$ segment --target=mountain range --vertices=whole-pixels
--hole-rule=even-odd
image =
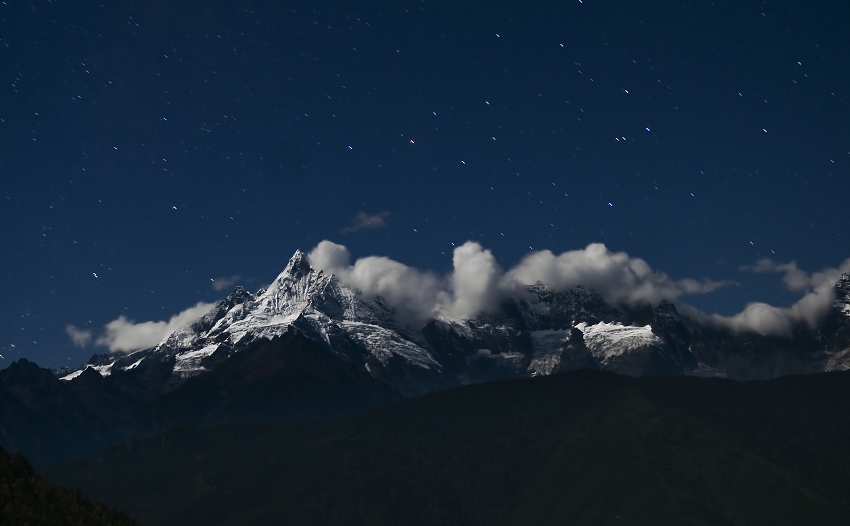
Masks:
[[[790,375],[850,369],[850,276],[844,274],[836,284],[833,307],[816,328],[800,322],[789,337],[767,336],[701,324],[679,313],[672,303],[639,306],[613,305],[593,291],[580,288],[556,292],[541,282],[528,287],[520,297],[505,299],[496,310],[463,319],[435,318],[416,328],[402,321],[388,301],[344,285],[336,276],[312,267],[306,254],[297,251],[269,287],[252,294],[239,286],[197,321],[170,334],[156,346],[134,352],[97,354],[79,368],[49,371],[23,359],[0,372],[0,446],[25,453],[36,466],[61,461],[128,438],[151,435],[176,426],[205,427],[221,424],[271,423],[334,419],[447,388],[498,380],[544,376],[579,369],[596,369],[632,376],[689,376],[760,380]]]
[[[381,296],[369,297],[354,288],[345,287],[335,276],[311,267],[307,255],[298,251],[268,288],[252,294],[238,287],[197,322],[174,332],[153,348],[127,354],[101,354],[77,369],[60,373],[63,380],[71,380],[90,367],[105,376],[115,370],[128,371],[140,366],[175,361],[172,372],[176,382],[214,369],[219,363],[262,340],[286,339],[299,334],[339,360],[352,364],[406,398],[445,387],[509,377],[535,376],[581,368],[595,368],[632,376],[665,375],[717,376],[738,379],[766,379],[784,375],[847,369],[850,365],[850,358],[843,353],[850,348],[850,276],[844,274],[836,284],[833,309],[816,329],[800,322],[790,337],[762,336],[753,332],[734,333],[727,329],[701,325],[681,315],[669,301],[656,306],[609,305],[599,294],[579,288],[555,292],[541,282],[528,287],[523,299],[505,299],[496,312],[463,319],[434,318],[418,329],[399,322],[392,307]]]

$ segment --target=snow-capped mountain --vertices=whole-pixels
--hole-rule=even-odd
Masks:
[[[497,311],[464,319],[433,318],[422,327],[411,327],[398,321],[392,307],[382,299],[343,285],[337,277],[311,267],[306,254],[297,251],[268,289],[252,294],[239,287],[194,323],[176,330],[154,347],[127,354],[99,354],[77,369],[60,371],[54,376],[32,363],[17,363],[0,377],[0,391],[11,389],[23,398],[0,408],[21,423],[0,429],[0,444],[27,452],[42,461],[56,461],[125,439],[153,434],[175,426],[204,426],[239,423],[284,422],[336,418],[447,387],[503,379],[548,375],[564,371],[593,368],[634,376],[687,375],[756,379],[850,368],[850,276],[843,275],[835,287],[833,308],[816,329],[801,323],[790,337],[767,337],[701,325],[680,314],[672,303],[635,308],[607,304],[599,294],[580,288],[556,292],[539,283],[528,288],[522,298],[505,300]],[[68,423],[51,415],[68,414],[73,413]],[[60,446],[46,446],[63,433]]]
[[[543,375],[576,368],[599,368],[632,375],[677,375],[724,376],[745,379],[846,368],[850,361],[850,276],[844,275],[835,286],[836,296],[830,324],[836,327],[833,335],[800,326],[793,338],[764,337],[757,334],[736,335],[726,330],[700,326],[679,314],[671,303],[637,309],[610,305],[599,295],[581,288],[556,293],[540,283],[530,287],[525,299],[504,301],[500,312],[463,319],[436,319],[417,329],[396,322],[393,309],[380,297],[371,297],[341,284],[336,277],[311,267],[307,256],[299,250],[269,287],[252,295],[239,286],[196,323],[175,331],[154,348],[125,355],[99,355],[75,371],[65,373],[61,379],[72,380],[89,367],[106,376],[115,370],[130,371],[146,363],[172,363],[173,385],[213,369],[238,352],[259,342],[301,335],[333,357],[353,365],[406,397],[453,385],[504,378]]]
[[[284,270],[267,289],[251,294],[239,287],[197,322],[177,330],[153,348],[122,356],[100,355],[82,367],[61,377],[70,381],[87,368],[93,368],[104,376],[115,370],[131,370],[146,362],[161,363],[174,360],[173,375],[185,379],[205,372],[231,355],[259,341],[285,337],[295,333],[305,336],[334,356],[346,361],[359,364],[364,370],[381,377],[406,396],[419,394],[448,385],[443,377],[441,364],[428,347],[421,334],[396,325],[393,319],[393,311],[379,298],[366,298],[357,290],[341,286],[337,278],[310,267],[306,254],[298,250],[293,256]],[[380,369],[404,369],[404,375],[385,374]]]

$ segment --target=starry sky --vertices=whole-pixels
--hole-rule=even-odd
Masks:
[[[486,1],[448,2],[443,0],[239,2],[4,0],[0,6],[0,263],[3,295],[0,312],[0,368],[21,356],[48,367],[76,366],[101,349],[90,336],[73,341],[67,328],[94,335],[119,315],[136,322],[166,320],[199,302],[215,302],[238,283],[253,291],[273,280],[296,249],[308,251],[325,239],[345,246],[355,258],[378,254],[439,275],[451,271],[453,249],[471,239],[490,251],[502,267],[511,268],[530,252],[547,249],[557,254],[597,243],[639,259],[673,279],[704,278],[728,284],[713,292],[681,298],[706,313],[736,314],[751,300],[787,306],[800,297],[775,274],[743,271],[765,257],[810,272],[837,267],[850,256],[850,105],[850,10],[844,2],[820,0],[646,2],[642,0]]]

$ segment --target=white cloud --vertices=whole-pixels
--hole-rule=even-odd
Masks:
[[[569,251],[556,255],[547,250],[530,253],[511,269],[503,271],[493,254],[477,243],[470,241],[456,248],[453,255],[453,271],[443,276],[411,267],[386,257],[372,256],[357,259],[352,265],[350,252],[345,246],[324,240],[307,255],[312,266],[336,275],[343,284],[360,289],[365,295],[380,295],[394,308],[400,321],[416,326],[435,316],[461,318],[495,309],[507,297],[522,298],[525,294],[525,286],[541,282],[558,292],[579,286],[597,292],[612,304],[655,305],[664,300],[674,301],[685,295],[709,293],[729,283],[709,280],[673,279],[666,274],[652,269],[645,261],[622,252],[611,252],[604,244],[591,244],[583,249]],[[733,316],[709,315],[687,305],[679,305],[680,311],[701,323],[727,327],[735,331],[754,331],[764,335],[788,335],[795,323],[804,322],[814,327],[829,309],[834,299],[834,286],[842,272],[850,272],[850,258],[837,267],[811,273],[799,269],[795,262],[784,263],[762,260],[741,270],[780,273],[785,284],[792,291],[803,293],[802,298],[790,307],[781,308],[762,303],[751,303],[741,312]],[[213,304],[199,303],[165,321],[133,322],[122,316],[106,325],[104,332],[94,343],[107,347],[110,352],[127,352],[153,346],[175,330],[198,319],[212,308]],[[68,325],[66,331],[77,346],[87,345],[94,337],[91,332]],[[238,276],[217,279],[231,287]]]
[[[673,280],[664,273],[655,271],[642,259],[630,257],[626,252],[612,253],[604,244],[594,243],[581,250],[568,251],[556,256],[548,250],[531,253],[507,273],[507,277],[522,284],[529,285],[540,281],[556,290],[567,290],[579,286],[598,292],[610,303],[631,305],[646,304],[654,305],[664,300],[673,301],[685,294],[707,293],[727,284],[708,280],[699,281],[692,279]]]
[[[74,325],[68,324],[65,328],[66,333],[69,335],[75,346],[82,347],[86,347],[91,341],[93,337],[92,331],[88,330],[83,330],[76,327]]]
[[[779,273],[783,274],[783,281],[789,290],[797,292],[805,291],[815,286],[816,274],[810,275],[797,267],[796,261],[792,261],[788,263],[781,264],[768,259],[761,259],[751,266],[742,266],[741,270],[759,273]]]
[[[308,259],[312,267],[330,272],[335,274],[347,268],[350,263],[350,253],[345,246],[326,240],[322,240],[308,255]]]
[[[830,309],[835,297],[834,287],[842,273],[850,272],[850,259],[845,260],[838,268],[829,268],[813,273],[808,273],[798,268],[796,262],[778,263],[768,259],[762,259],[752,266],[746,266],[741,269],[760,273],[773,272],[784,274],[782,280],[790,291],[805,293],[798,301],[789,307],[784,308],[776,307],[763,303],[749,303],[743,311],[733,316],[710,315],[707,319],[716,324],[727,327],[737,332],[744,331],[754,331],[763,335],[787,336],[791,334],[794,325],[803,322],[813,328]]]
[[[211,286],[215,291],[230,290],[242,279],[241,275],[235,275],[228,277],[218,277],[211,280]]]
[[[365,229],[372,229],[386,226],[386,220],[390,215],[390,211],[385,211],[375,214],[369,214],[361,210],[352,220],[350,225],[345,227],[340,230],[341,233],[356,232]]]
[[[442,295],[443,300],[440,310],[449,317],[461,317],[494,309],[507,292],[504,286],[504,277],[501,269],[498,265],[495,258],[489,250],[485,250],[477,243],[469,241],[454,250],[453,259],[454,272],[450,276],[451,293]]]
[[[354,265],[350,265],[350,253],[344,246],[327,241],[323,241],[307,255],[312,266],[333,273],[346,285],[358,288],[367,295],[380,295],[391,305],[397,309],[400,319],[412,323],[419,323],[434,315],[440,294],[444,289],[442,280],[433,273],[420,271],[385,257],[372,256],[358,259]]]
[[[460,318],[495,309],[505,297],[522,297],[525,285],[542,282],[555,290],[565,290],[579,286],[599,292],[612,303],[643,304],[656,304],[662,300],[674,300],[684,294],[707,293],[719,287],[724,283],[689,279],[674,281],[665,274],[653,271],[646,262],[622,252],[612,254],[603,244],[592,244],[582,250],[570,251],[557,256],[548,251],[535,252],[527,256],[515,267],[506,272],[501,269],[492,253],[477,243],[470,241],[456,248],[453,255],[454,271],[443,277],[413,268],[385,257],[372,256],[358,259],[352,266],[350,252],[342,245],[323,240],[308,255],[312,266],[335,274],[343,284],[358,288],[368,295],[381,295],[398,310],[404,321],[418,323],[437,315]]]
[[[175,330],[190,324],[205,315],[215,304],[198,302],[199,303],[173,316],[167,321],[152,321],[136,323],[122,316],[105,325],[103,334],[96,340],[97,344],[108,348],[109,352],[114,353],[129,352],[154,346]]]
[[[732,283],[728,281],[716,281],[705,279],[700,281],[689,278],[684,278],[676,281],[677,285],[680,287],[683,294],[707,294]]]

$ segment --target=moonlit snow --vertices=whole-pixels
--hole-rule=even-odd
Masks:
[[[647,346],[661,346],[663,342],[659,337],[652,333],[651,326],[627,326],[602,322],[589,326],[583,322],[578,324],[577,328],[583,332],[585,343],[593,356],[603,362],[613,357],[621,355],[627,351]]]

